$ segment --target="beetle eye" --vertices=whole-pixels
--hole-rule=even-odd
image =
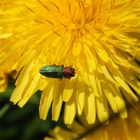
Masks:
[[[72,67],[71,72],[71,76],[75,76],[75,71]]]

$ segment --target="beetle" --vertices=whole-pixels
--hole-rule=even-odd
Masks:
[[[69,66],[70,67],[64,67],[64,65],[56,66],[58,65],[48,65],[41,67],[39,72],[41,72],[39,73],[47,77],[54,78],[62,78],[60,79],[65,78],[70,79],[70,78],[75,76],[75,69]]]

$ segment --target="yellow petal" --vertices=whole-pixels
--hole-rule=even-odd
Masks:
[[[121,94],[118,87],[116,87],[112,85],[110,87],[112,91],[112,92],[114,95],[116,104],[118,109],[120,113],[120,115],[122,118],[126,118],[127,116],[127,109],[126,108],[124,99]]]
[[[63,101],[65,102],[69,101],[73,93],[74,89],[73,86],[74,88],[74,81],[72,80],[70,81],[65,83],[65,87],[63,93]]]
[[[96,117],[96,107],[95,103],[96,105],[95,99],[96,101],[94,93],[90,93],[90,95],[87,91],[85,98],[86,96],[85,101],[84,111],[86,118],[87,122],[90,124],[95,123]]]
[[[84,107],[85,102],[85,98],[84,85],[82,84],[78,84],[77,87],[79,86],[80,90],[76,93],[76,97],[77,105],[78,114],[81,115]]]
[[[8,38],[13,35],[11,34],[13,33],[6,33],[4,34],[0,34],[0,39]]]
[[[112,91],[108,85],[109,84],[104,84],[106,83],[102,84],[103,93],[104,93],[112,109],[115,114],[116,112],[117,114],[118,110],[115,100],[115,96],[116,96],[118,95],[114,95],[112,92]]]
[[[10,101],[11,101],[15,104],[22,98],[23,94],[24,91],[26,87],[30,81],[29,82],[30,77],[29,79],[30,75],[30,73],[34,65],[34,62],[33,62],[28,66],[24,67],[24,68],[19,77],[20,80],[17,80],[20,82],[17,83],[17,87],[14,91],[10,99]]]
[[[97,82],[98,84],[100,95],[100,97],[96,97],[96,101],[97,111],[97,115],[100,122],[104,122],[104,121],[108,120],[109,116],[108,106],[107,101],[104,94],[103,93],[101,85],[101,84],[99,81]]]
[[[40,118],[44,120],[46,119],[47,115],[51,105],[53,98],[53,90],[52,83],[53,82],[49,83],[42,93],[40,102],[39,109]]]
[[[58,81],[54,81],[55,83],[55,87],[53,93],[53,97],[52,112],[52,120],[53,120],[57,121],[59,117],[61,111],[62,103],[62,96],[61,92],[63,91],[64,85],[64,81],[59,81],[56,79]]]
[[[131,102],[136,101],[138,101],[139,100],[137,96],[133,93],[129,86],[128,86],[124,80],[119,77],[116,76],[114,77],[115,79],[120,85],[128,94],[126,95],[127,94],[123,92],[125,97]]]
[[[73,121],[76,113],[76,108],[75,101],[75,97],[74,96],[76,95],[73,95],[71,99],[67,102],[65,103],[64,116],[64,122],[67,124],[72,124]]]

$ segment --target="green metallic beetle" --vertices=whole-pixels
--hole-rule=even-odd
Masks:
[[[40,74],[41,74],[47,77],[54,78],[62,78],[60,79],[65,78],[70,79],[70,78],[75,76],[75,69],[71,67],[64,67],[64,65],[59,66],[55,65],[46,65],[48,66],[41,67],[40,70]]]

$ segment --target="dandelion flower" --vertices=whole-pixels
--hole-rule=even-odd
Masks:
[[[119,112],[122,118],[127,117],[127,113],[124,99],[128,100],[131,105],[138,101],[138,96],[140,93],[140,70],[139,66],[140,56],[140,41],[139,37],[140,33],[140,4],[139,0],[116,0],[102,0],[104,1],[96,0],[29,0],[11,0],[5,1],[6,0],[0,2],[0,38],[1,42],[0,47],[0,71],[6,75],[12,75],[12,77],[16,79],[16,87],[10,99],[13,103],[23,107],[34,93],[39,90],[42,91],[39,109],[40,116],[42,119],[46,119],[49,108],[52,107],[52,119],[57,121],[61,112],[62,104],[64,104],[64,122],[71,125],[75,115],[84,116],[89,124],[94,124],[97,118],[101,122],[103,122],[109,118],[109,110],[112,109],[113,113],[117,113]],[[54,64],[68,66],[72,66],[76,71],[75,77],[70,79],[65,79],[59,80],[42,76],[39,72],[40,67]]]

